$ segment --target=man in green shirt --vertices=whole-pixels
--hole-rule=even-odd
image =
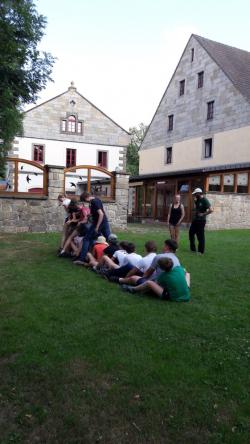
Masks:
[[[189,235],[190,247],[191,251],[196,252],[195,239],[196,234],[198,241],[198,254],[204,254],[205,248],[205,230],[206,218],[208,214],[212,213],[213,210],[210,203],[207,198],[203,194],[202,189],[196,188],[192,194],[195,196],[195,205],[193,219],[189,231]]]

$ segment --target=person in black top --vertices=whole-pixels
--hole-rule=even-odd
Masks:
[[[173,197],[173,201],[169,207],[168,217],[167,222],[169,224],[169,228],[171,239],[175,240],[178,244],[179,242],[179,228],[181,223],[185,216],[185,212],[183,204],[181,204],[180,200],[180,196],[181,195],[177,194]]]
[[[192,194],[195,198],[195,205],[193,213],[193,219],[189,231],[190,250],[193,252],[196,252],[195,237],[196,235],[198,242],[198,254],[203,255],[205,250],[205,233],[206,217],[213,212],[211,205],[207,198],[203,194],[202,189],[196,188]]]
[[[111,233],[108,220],[103,207],[102,201],[98,198],[87,192],[83,192],[80,197],[80,200],[84,202],[88,202],[89,204],[92,221],[87,231],[83,240],[82,250],[79,259],[73,262],[78,265],[82,265],[86,259],[87,253],[92,246],[95,240],[98,236],[103,235],[107,240]]]

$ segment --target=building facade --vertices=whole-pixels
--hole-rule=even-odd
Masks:
[[[250,193],[250,53],[245,51],[212,41],[193,34],[189,40],[167,88],[148,128],[139,152],[140,158],[139,176],[130,179],[130,213],[137,218],[151,218],[166,221],[169,206],[174,193],[180,193],[186,210],[185,222],[190,222],[192,207],[192,190],[196,187],[201,187],[213,197],[213,194],[235,195],[239,198]]]
[[[30,160],[43,164],[61,166],[72,169],[66,174],[65,183],[65,191],[74,194],[79,190],[84,189],[87,179],[88,170],[80,169],[72,170],[73,166],[86,165],[91,165],[111,171],[126,171],[126,150],[130,140],[130,134],[79,93],[72,82],[67,91],[25,112],[22,136],[15,137],[12,155],[23,159]],[[19,191],[26,192],[41,189],[41,175],[34,167],[20,164],[19,179]],[[109,187],[108,179],[100,170],[95,170],[95,177],[93,174],[93,184],[101,181]]]

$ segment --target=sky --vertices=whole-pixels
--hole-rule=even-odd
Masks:
[[[250,51],[250,0],[244,0],[162,0],[36,0],[35,4],[39,13],[47,17],[47,25],[44,36],[39,47],[40,50],[49,52],[57,59],[54,66],[52,76],[54,83],[49,82],[36,104],[41,103],[67,90],[72,80],[80,93],[126,130],[141,123],[149,124],[161,99],[189,38],[192,33],[226,44]]]

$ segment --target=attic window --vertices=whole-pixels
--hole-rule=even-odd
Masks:
[[[191,62],[193,62],[194,58],[194,48],[192,48],[191,51]]]
[[[78,134],[83,134],[83,121],[78,120],[77,114],[71,114],[65,119],[61,119],[61,131],[62,133],[73,134],[71,133]]]

